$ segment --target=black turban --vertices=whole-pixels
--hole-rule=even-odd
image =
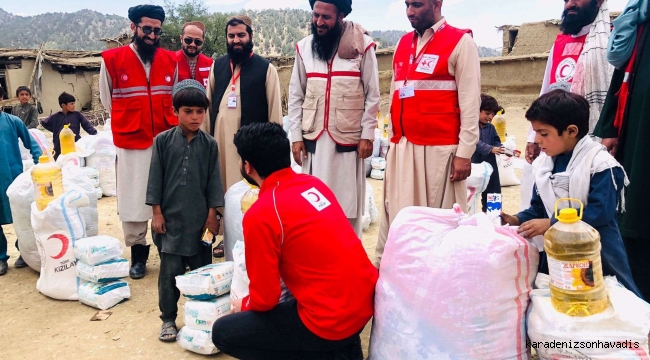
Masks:
[[[128,13],[128,17],[131,22],[138,24],[142,17],[146,17],[158,20],[164,23],[165,17],[165,13],[164,9],[160,6],[156,5],[140,5],[129,8]]]
[[[352,0],[309,0],[312,10],[313,10],[315,1],[319,1],[335,5],[338,9],[339,11],[343,12],[345,16],[349,15],[352,11]]]

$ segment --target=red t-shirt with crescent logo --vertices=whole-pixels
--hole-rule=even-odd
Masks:
[[[378,272],[371,262],[333,193],[324,183],[315,177],[295,173],[290,167],[270,175],[262,185],[258,199],[244,216],[243,225],[247,271],[250,279],[250,295],[242,300],[242,309],[263,312],[271,310],[278,304],[281,293],[280,278],[296,299],[300,318],[306,327],[317,336],[329,340],[340,340],[350,337],[363,328],[374,314],[373,298]]]

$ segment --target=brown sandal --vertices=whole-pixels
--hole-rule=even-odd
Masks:
[[[225,249],[224,245],[223,240],[213,249],[213,257],[216,258],[223,258],[225,255]]]

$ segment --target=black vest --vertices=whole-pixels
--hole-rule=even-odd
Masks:
[[[268,103],[266,95],[266,81],[268,69],[270,61],[255,54],[252,57],[241,63],[240,90],[241,126],[257,123],[268,122]],[[226,55],[219,58],[214,62],[213,71],[215,81],[212,96],[212,106],[210,128],[214,135],[216,121],[223,96],[229,96],[232,83],[232,74],[229,55]]]

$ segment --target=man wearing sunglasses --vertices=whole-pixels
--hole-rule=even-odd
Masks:
[[[179,81],[190,79],[197,80],[207,88],[209,74],[213,63],[213,59],[201,53],[203,48],[204,40],[205,27],[203,23],[196,21],[194,22],[186,22],[183,27],[180,37],[181,43],[181,50],[176,52],[178,64],[178,75]]]
[[[146,237],[148,230],[148,222],[153,216],[151,207],[145,204],[149,171],[152,154],[153,139],[156,135],[177,125],[178,121],[172,110],[172,89],[177,80],[177,63],[175,53],[160,48],[160,40],[165,13],[162,7],[151,5],[139,5],[129,9],[128,16],[132,23],[133,40],[131,44],[102,52],[100,75],[100,99],[106,110],[111,114],[113,139],[114,143],[117,148],[117,181],[118,213],[123,226],[125,244],[131,248],[131,263],[130,276],[134,279],[144,278],[149,252]]]

